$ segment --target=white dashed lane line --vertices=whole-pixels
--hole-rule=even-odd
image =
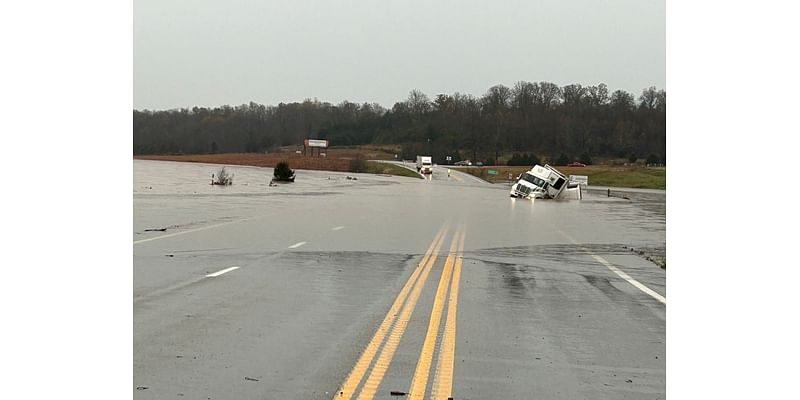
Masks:
[[[308,242],[302,241],[304,242],[299,242],[295,244],[288,247],[290,249],[292,249],[297,248],[306,244]]]
[[[234,266],[219,271],[211,274],[206,275],[206,277],[217,277],[223,274],[240,268],[239,266]]]
[[[334,231],[337,231],[342,229],[345,227],[343,226],[337,226],[331,229]]]

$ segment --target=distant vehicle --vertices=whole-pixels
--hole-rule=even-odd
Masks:
[[[579,162],[573,162],[566,165],[569,167],[584,167],[587,165]]]
[[[460,161],[455,163],[454,165],[459,166],[470,166],[472,165],[471,161],[467,160],[463,160],[465,161]]]
[[[417,171],[423,174],[432,174],[432,156],[422,156],[418,155],[416,161],[416,167]]]
[[[484,164],[483,162],[479,161],[478,161],[474,164],[477,166],[483,166]]]
[[[577,189],[576,198],[581,199],[581,189],[579,183],[570,183],[568,178],[563,174],[554,168],[548,165],[543,166],[535,165],[531,170],[524,173],[520,176],[518,181],[513,185],[510,192],[510,196],[519,198],[532,199],[542,198],[549,199],[559,199],[567,189]]]

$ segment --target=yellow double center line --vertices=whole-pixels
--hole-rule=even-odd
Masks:
[[[452,386],[454,363],[455,342],[456,328],[456,315],[459,286],[465,238],[465,231],[462,229],[460,240],[458,247],[458,253],[454,261],[454,266],[448,302],[447,314],[441,347],[432,389],[432,399],[450,399],[452,396]]]
[[[437,255],[444,241],[448,229],[445,224],[439,231],[422,259],[398,295],[380,326],[336,395],[334,399],[352,399],[391,327],[391,332],[385,342],[358,396],[359,400],[372,399],[376,392],[390,364],[431,270],[436,262]],[[457,300],[462,258],[458,254],[463,252],[465,234],[463,227],[454,235],[436,293],[427,333],[409,392],[412,398],[422,399],[425,393],[445,299],[452,278],[444,332],[431,394],[435,398],[447,399],[451,395],[454,357]]]
[[[451,396],[455,342],[456,312],[462,257],[458,255],[463,252],[465,234],[462,227],[455,235],[447,257],[434,300],[432,311],[427,332],[409,391],[410,399],[422,400],[425,394],[438,333],[446,295],[452,279],[452,286],[450,290],[445,328],[439,353],[439,357],[431,395],[431,399],[447,399]]]
[[[439,250],[447,231],[447,226],[443,224],[421,261],[397,296],[388,313],[347,378],[334,398],[347,400],[351,398],[373,360],[390,327],[394,323],[400,309],[408,296],[408,301],[403,308],[399,318],[376,364],[366,382],[359,398],[372,398],[387,368],[402,335],[432,266],[435,262]]]

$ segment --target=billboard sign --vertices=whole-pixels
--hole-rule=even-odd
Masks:
[[[305,140],[305,145],[308,147],[327,148],[328,146],[328,140],[308,139]]]
[[[570,182],[575,182],[585,186],[588,186],[588,176],[580,175],[570,175],[569,178]]]

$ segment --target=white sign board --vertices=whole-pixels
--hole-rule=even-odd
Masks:
[[[307,139],[305,141],[305,145],[309,147],[313,147],[326,148],[328,147],[328,140]]]
[[[588,176],[578,175],[570,175],[569,178],[570,182],[576,182],[584,186],[588,186]]]

